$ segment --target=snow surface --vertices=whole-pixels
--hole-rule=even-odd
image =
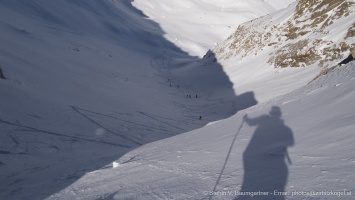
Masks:
[[[0,66],[6,78],[0,82],[0,199],[229,199],[238,198],[236,192],[265,190],[294,191],[353,191],[352,196],[341,196],[342,200],[354,198],[354,180],[355,159],[353,153],[355,117],[353,105],[354,95],[354,63],[343,66],[311,83],[306,84],[319,70],[314,68],[277,70],[263,66],[266,56],[248,58],[242,63],[217,63],[211,53],[201,60],[197,57],[235,29],[229,20],[220,20],[232,15],[247,16],[248,20],[258,15],[287,6],[289,1],[218,1],[141,1],[122,0],[104,1],[70,0],[50,1],[43,0],[29,1],[15,1],[0,1]],[[335,199],[334,195],[313,197],[287,194],[287,199]],[[179,36],[191,34],[193,40],[180,43],[171,40],[171,36],[177,33],[182,30]],[[175,13],[176,21],[168,20],[156,16],[160,13]],[[203,23],[192,17],[207,11],[211,10]],[[237,3],[253,14],[239,13]],[[222,7],[231,15],[218,15],[218,9]],[[202,36],[196,33],[201,30],[211,34]],[[183,23],[184,28],[175,28],[185,20],[192,23]],[[190,7],[191,12],[184,11],[183,7]],[[212,28],[209,22],[219,23]],[[284,194],[273,199],[284,199]],[[286,161],[287,151],[290,161]],[[194,41],[199,44],[194,48]]]

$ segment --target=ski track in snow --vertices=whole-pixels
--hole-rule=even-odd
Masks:
[[[122,147],[126,148],[130,148],[130,146],[122,145],[104,141],[98,141],[86,138],[82,138],[82,137],[68,135],[45,130],[40,129],[28,126],[23,125],[21,124],[17,124],[2,120],[3,119],[0,119],[0,123],[6,124],[9,125],[16,127],[24,128],[24,129],[20,131],[30,131],[40,133],[48,134],[61,137],[68,138],[75,140],[87,141],[97,143],[110,145]]]
[[[102,128],[108,132],[112,134],[120,137],[133,143],[137,145],[142,145],[142,143],[140,143],[134,140],[129,138],[126,136],[124,136],[122,132],[117,133],[105,127],[99,123],[89,117],[81,112],[79,111],[82,109],[79,109],[73,106],[70,106],[72,109],[85,118],[94,124]]]

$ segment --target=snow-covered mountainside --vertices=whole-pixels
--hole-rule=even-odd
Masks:
[[[135,0],[132,4],[141,10],[151,19],[160,24],[162,28],[166,33],[164,36],[167,40],[173,43],[178,47],[192,55],[201,57],[210,49],[214,47],[217,43],[221,42],[234,32],[235,28],[240,24],[265,15],[286,7],[296,0],[250,0],[246,1],[236,0],[224,0],[220,1],[212,0],[181,0],[177,1],[165,0],[152,0],[148,1],[142,0]]]
[[[350,47],[355,47],[355,24],[354,20],[355,16],[355,1],[336,0],[330,1],[317,1],[301,0],[294,3],[284,11],[262,17],[240,25],[236,31],[230,36],[226,42],[214,49],[218,59],[230,59],[236,56],[241,59],[247,56],[259,54],[262,51],[267,51],[270,55],[268,63],[276,67],[305,67],[314,64],[321,66],[327,66],[332,65],[348,55]]]
[[[290,199],[353,199],[355,193],[353,172],[355,168],[354,147],[355,113],[354,106],[355,66],[354,62],[335,69],[308,84],[322,69],[321,64],[331,66],[339,61],[353,43],[353,1],[298,1],[288,7],[292,0],[182,0],[178,1],[106,0],[95,1],[83,0],[5,0],[0,3],[0,199],[12,200],[29,199],[249,199]],[[281,57],[291,46],[303,55],[319,38],[326,42],[314,47],[319,59],[308,67],[285,67],[276,63],[285,63]],[[243,26],[251,31],[242,33],[247,40],[234,40]],[[324,51],[340,47],[339,51],[331,60]],[[240,25],[236,33],[223,42],[234,30],[234,26],[252,19],[253,21]],[[263,42],[264,33],[281,40]],[[302,42],[306,36],[310,42],[304,47]],[[297,9],[305,12],[297,15]],[[315,194],[310,191],[327,193]],[[241,46],[235,49],[232,44]]]

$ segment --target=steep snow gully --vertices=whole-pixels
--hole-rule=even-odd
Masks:
[[[43,199],[69,187],[87,173],[93,171],[110,167],[112,162],[139,146],[201,127],[210,122],[231,116],[240,110],[256,104],[253,93],[235,94],[232,83],[212,55],[205,59],[190,56],[165,39],[164,32],[157,23],[148,19],[142,12],[131,5],[132,0],[110,1],[65,0],[57,1],[38,0],[20,1],[0,1],[0,66],[7,79],[0,81],[0,199]]]
[[[0,5],[0,68],[5,79],[0,78],[0,199],[12,200],[29,199],[86,199],[90,200],[107,199],[277,199],[355,199],[354,153],[355,108],[353,104],[355,97],[355,61],[337,68],[309,83],[322,69],[318,66],[291,68],[275,68],[267,63],[272,46],[257,54],[252,54],[240,60],[238,56],[227,60],[217,60],[218,53],[210,49],[202,59],[200,54],[215,44],[222,34],[231,34],[234,19],[223,21],[219,20],[233,15],[240,23],[272,11],[294,1],[288,0],[252,0],[246,1],[224,0],[222,5],[218,0],[180,1],[158,0],[143,1],[121,0],[1,0]],[[285,9],[270,15],[285,23],[292,15],[298,2],[308,1],[296,1]],[[346,35],[344,26],[352,24],[350,15],[339,22],[340,30],[333,23],[330,37],[339,42],[336,35]],[[209,35],[206,30],[215,29]],[[199,31],[207,34],[200,37]],[[279,6],[261,6],[267,4]]]

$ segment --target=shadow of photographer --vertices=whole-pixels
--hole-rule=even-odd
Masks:
[[[255,126],[257,127],[250,141],[243,154],[243,158],[244,176],[240,194],[235,200],[256,199],[274,199],[281,200],[285,199],[285,189],[288,178],[288,164],[292,164],[287,148],[294,145],[294,140],[292,130],[287,126],[285,124],[281,117],[282,113],[280,107],[274,105],[268,115],[264,115],[254,118],[249,118],[246,114],[244,117],[244,121],[250,126]],[[253,193],[262,193],[262,195],[250,195]]]

